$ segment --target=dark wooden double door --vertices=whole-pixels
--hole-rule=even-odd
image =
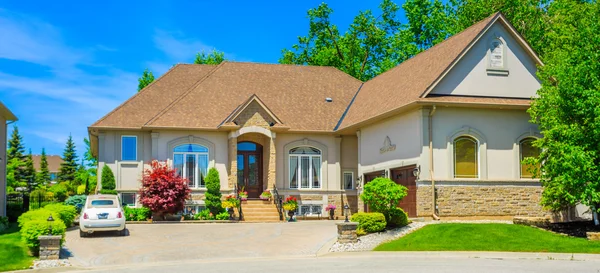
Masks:
[[[255,144],[255,149],[247,148],[253,146],[249,145],[244,145],[244,149],[240,150],[241,146],[238,144],[237,163],[237,170],[238,186],[239,190],[243,189],[248,192],[248,198],[259,198],[259,197],[263,190],[262,171],[262,146]]]
[[[408,189],[407,196],[405,197],[399,202],[398,207],[402,208],[408,215],[410,217],[417,217],[416,202],[416,178],[413,174],[413,171],[416,166],[412,165],[410,166],[395,169],[391,169],[390,179],[394,181],[397,184],[404,186]],[[365,179],[366,183],[367,183],[378,177],[383,177],[383,172],[378,172],[374,173],[365,174]]]

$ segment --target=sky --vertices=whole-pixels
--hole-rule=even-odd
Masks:
[[[289,48],[297,42],[297,37],[306,35],[309,27],[306,13],[311,8],[317,7],[323,0],[283,1],[50,1],[25,1],[3,0],[0,4],[0,100],[20,119],[16,123],[23,138],[26,149],[37,155],[45,147],[47,154],[62,154],[69,135],[73,137],[79,155],[84,153],[83,139],[87,136],[88,127],[137,92],[138,79],[145,68],[150,69],[157,78],[177,63],[192,63],[197,52],[216,50],[225,52],[226,59],[234,61],[276,63],[283,48]],[[359,11],[372,9],[376,15],[380,1],[328,0],[328,4],[334,11],[331,21],[344,31]],[[9,125],[9,136],[13,127]]]

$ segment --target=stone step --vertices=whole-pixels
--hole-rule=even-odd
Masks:
[[[278,218],[278,214],[277,213],[265,212],[253,212],[251,213],[243,212],[244,216],[277,216]]]

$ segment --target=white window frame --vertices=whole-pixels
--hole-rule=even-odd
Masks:
[[[346,190],[353,190],[357,187],[355,185],[354,172],[352,171],[344,171],[343,174],[343,182],[342,180],[343,185],[343,189]],[[350,174],[351,176],[352,185],[351,188],[346,188],[346,183],[345,178],[346,174]]]
[[[323,205],[321,204],[299,204],[297,208],[296,212],[298,215],[299,216],[310,216],[323,215]],[[309,214],[301,214],[302,210],[302,207],[309,207]],[[320,207],[320,209],[321,213],[319,214],[313,213],[313,207]]]
[[[175,152],[174,149],[179,146],[187,144],[182,144],[178,145],[173,148],[173,168],[175,165],[175,155],[182,155],[183,159],[183,167],[181,171],[183,178],[187,178],[187,170],[186,166],[187,156],[185,155],[194,155],[196,162],[194,165],[194,174],[195,179],[193,188],[202,189],[206,188],[206,185],[202,186],[200,184],[200,179],[199,172],[200,172],[198,164],[199,160],[198,161],[199,155],[206,155],[208,165],[210,165],[210,159],[209,155],[210,149],[203,145],[192,143],[187,143],[201,146],[207,149],[207,152]],[[209,168],[207,165],[207,173]]]
[[[288,177],[289,181],[288,185],[290,189],[306,190],[311,189],[321,189],[323,184],[323,160],[322,156],[323,154],[322,150],[312,146],[298,146],[288,150],[288,166],[289,173],[291,173],[291,157],[297,157],[298,166],[297,167],[297,187],[293,188],[291,184],[293,179],[289,178]],[[302,165],[301,162],[301,157],[309,157],[309,169],[308,171],[309,175],[308,179],[309,187],[305,188],[302,187],[301,170]],[[319,158],[321,171],[319,173],[319,187],[313,187],[313,158]],[[310,154],[293,154],[289,153],[292,150],[296,148],[300,148],[303,147],[307,147],[319,150],[320,154],[316,155]]]
[[[534,136],[527,136],[520,139],[517,144],[518,150],[518,157],[517,159],[518,163],[518,167],[519,179],[527,180],[531,180],[535,178],[532,177],[523,177],[522,172],[522,153],[523,151],[522,146],[523,142],[528,141],[536,141],[538,138]]]
[[[137,206],[138,196],[137,198],[137,193],[133,192],[124,192],[120,193],[121,202],[124,203],[123,193],[124,194],[133,194],[134,198],[134,200],[133,205],[127,204],[128,207],[135,207]]]
[[[478,138],[470,135],[460,135],[456,137],[455,137],[452,142],[453,144],[452,148],[453,160],[453,173],[452,177],[455,179],[465,179],[469,180],[469,179],[473,180],[480,179],[481,175],[481,164],[480,147],[480,143]],[[477,158],[477,177],[471,178],[457,178],[456,175],[456,143],[457,139],[464,137],[470,138],[475,141],[475,147],[476,149],[475,154]]]
[[[134,135],[122,135],[121,138],[121,160],[124,161],[137,161],[138,155],[138,146],[137,148],[138,142],[138,137]],[[132,160],[130,159],[125,160],[123,157],[123,139],[126,137],[131,137],[135,138],[135,159]]]
[[[183,214],[190,214],[188,210],[187,209],[188,207],[192,207],[195,210],[196,214],[200,212],[201,211],[200,208],[206,209],[206,206],[204,205],[194,204],[190,204],[192,205],[185,205],[184,207]]]

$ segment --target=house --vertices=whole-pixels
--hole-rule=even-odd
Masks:
[[[17,121],[17,117],[0,101],[0,216],[6,216],[6,194],[7,182],[6,178],[7,152],[6,150],[7,146],[7,132],[8,124]]]
[[[50,175],[50,181],[52,182],[56,182],[58,178],[59,170],[60,172],[61,163],[63,163],[61,156],[57,155],[47,155],[46,157],[48,164],[48,168]],[[32,157],[36,171],[39,172],[40,170],[41,155],[32,155]]]
[[[263,190],[276,188],[281,197],[297,196],[301,215],[322,215],[327,204],[336,204],[336,215],[342,215],[342,206],[348,204],[353,212],[368,210],[358,197],[366,183],[383,175],[410,189],[408,195],[399,205],[412,217],[546,215],[539,203],[542,190],[539,180],[533,179],[528,167],[520,160],[540,153],[530,143],[541,135],[526,111],[541,85],[536,76],[537,66],[543,65],[538,56],[501,13],[497,13],[367,82],[362,82],[332,67],[226,62],[219,65],[196,65],[180,64],[89,127],[93,153],[99,157],[99,171],[106,164],[115,172],[118,192],[134,206],[142,172],[153,159],[166,161],[188,180],[193,193],[188,208],[198,210],[204,205],[206,169],[214,167],[220,172],[222,193],[233,193],[236,184],[247,189],[250,198],[257,198]]]

